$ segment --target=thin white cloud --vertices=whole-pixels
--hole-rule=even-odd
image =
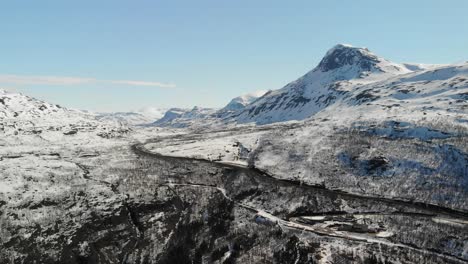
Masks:
[[[151,82],[145,81],[125,80],[110,80],[112,81],[107,81],[114,84],[118,84],[136,86],[149,86],[165,88],[174,88],[177,86],[174,84],[169,83]]]
[[[72,77],[48,76],[37,76],[15,75],[0,75],[0,84],[27,85],[71,85],[94,84],[115,84],[119,85],[140,86],[152,87],[169,88],[175,88],[177,85],[169,83],[153,82],[149,81],[127,80],[101,80],[94,78]]]

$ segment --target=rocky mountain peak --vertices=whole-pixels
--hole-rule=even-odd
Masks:
[[[328,51],[323,59],[322,59],[317,68],[323,72],[327,72],[329,71],[347,66],[354,66],[359,67],[363,71],[373,71],[378,69],[377,64],[384,60],[374,54],[370,52],[367,48],[360,48],[345,44],[338,44]]]

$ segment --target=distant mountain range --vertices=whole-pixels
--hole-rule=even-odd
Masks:
[[[195,107],[190,109],[180,108],[161,109],[149,108],[133,112],[101,113],[94,114],[68,109],[19,94],[0,91],[0,115],[6,118],[20,116],[27,119],[41,117],[53,117],[65,115],[70,118],[85,116],[94,120],[107,121],[128,125],[145,125],[167,127],[181,127],[254,123],[259,125],[286,121],[307,119],[312,117],[353,119],[370,117],[403,116],[450,115],[455,116],[461,113],[466,113],[468,106],[468,63],[448,65],[405,63],[395,63],[374,54],[366,48],[360,48],[342,44],[338,44],[329,50],[317,66],[303,76],[280,89],[256,92],[234,98],[225,107],[218,109]]]
[[[245,123],[268,124],[278,122],[294,120],[302,120],[316,116],[333,116],[344,115],[349,117],[387,115],[392,111],[401,115],[413,114],[418,115],[434,114],[438,115],[442,112],[455,114],[467,112],[468,76],[468,64],[446,65],[406,63],[395,63],[374,54],[366,48],[360,48],[342,44],[338,44],[328,51],[317,67],[298,79],[277,90],[273,90],[263,94],[243,96],[235,98],[225,107],[219,110],[198,108],[188,110],[178,109],[170,109],[163,118],[153,124],[159,126],[167,126],[184,127],[192,124],[223,123]]]
[[[137,111],[129,112],[119,112],[97,113],[97,119],[105,121],[111,121],[118,122],[129,125],[146,125],[152,123],[157,120],[163,117],[167,110],[168,109],[163,109],[152,107],[146,107]]]

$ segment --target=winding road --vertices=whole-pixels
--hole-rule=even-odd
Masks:
[[[304,188],[323,193],[325,195],[331,195],[343,197],[347,199],[358,199],[363,201],[383,203],[405,209],[413,209],[407,211],[393,212],[349,213],[345,215],[348,217],[365,217],[369,215],[390,216],[399,215],[411,217],[418,217],[442,224],[462,226],[463,229],[468,228],[468,213],[438,206],[436,205],[377,197],[363,196],[344,192],[336,190],[330,190],[320,186],[306,185],[300,182],[278,179],[257,169],[230,163],[222,163],[201,159],[182,157],[167,156],[152,152],[145,148],[145,143],[139,143],[132,146],[133,152],[137,155],[173,162],[181,161],[200,162],[214,167],[227,169],[237,171],[247,172],[248,174],[276,184],[293,186],[299,188]],[[323,223],[325,218],[332,218],[329,222],[336,223],[333,219],[336,216],[343,216],[342,211],[338,214],[314,215],[301,215],[286,217],[279,217],[270,212],[239,201],[229,196],[229,191],[222,187],[208,184],[187,182],[183,183],[176,183],[166,182],[162,185],[197,188],[209,188],[220,192],[224,197],[238,206],[247,209],[270,224],[277,225],[284,229],[290,229],[310,232],[322,236],[326,236],[368,243],[384,244],[391,247],[400,248],[418,252],[424,254],[435,255],[451,261],[455,263],[468,263],[468,260],[429,248],[421,248],[414,245],[400,243],[390,240],[394,233],[385,231],[377,232],[357,232],[338,230]]]

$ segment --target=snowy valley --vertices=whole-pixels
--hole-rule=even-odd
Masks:
[[[368,49],[339,44],[329,50],[314,69],[280,89],[257,92],[235,98],[223,108],[170,108],[163,114],[158,110],[122,113],[89,113],[51,104],[21,94],[0,91],[0,263],[468,263],[468,62],[452,65],[430,65],[392,62],[376,55]]]

